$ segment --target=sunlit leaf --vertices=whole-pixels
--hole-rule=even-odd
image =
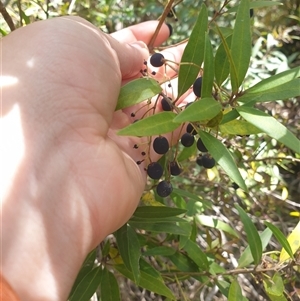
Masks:
[[[257,266],[260,263],[262,255],[262,242],[259,235],[257,230],[253,223],[247,214],[239,205],[235,204],[235,207],[238,211],[242,222],[244,226],[244,230],[246,233],[247,237],[247,241],[249,245],[254,262]]]
[[[244,135],[257,134],[263,132],[252,124],[244,120],[235,120],[237,119],[233,120],[224,124],[220,124],[219,127],[220,131],[225,134],[236,135]]]
[[[114,275],[114,274],[107,270],[107,268],[104,268],[103,273],[101,284],[101,301],[120,301],[120,295],[118,283]]]
[[[243,252],[238,261],[238,267],[241,268],[245,267],[251,264],[253,261],[254,260],[252,255],[251,252],[249,245],[248,245]],[[268,228],[266,228],[263,232],[259,234],[262,244],[262,250],[266,250],[265,249],[269,242],[272,236],[272,231]]]
[[[205,33],[207,29],[208,23],[208,14],[206,6],[202,4],[199,15],[193,29],[188,42],[185,48],[181,59],[181,63],[178,74],[178,97],[185,93],[191,86],[194,82],[200,70],[200,67],[202,63],[204,58],[205,40]]]
[[[176,114],[172,112],[162,112],[155,114],[140,120],[118,131],[118,135],[131,136],[147,136],[158,135],[168,133],[174,131],[179,125],[173,122],[173,120]]]
[[[283,280],[280,275],[280,274],[276,272],[272,278],[272,279],[265,278],[263,281],[264,287],[267,294],[271,301],[287,301],[287,300],[284,295],[284,285]]]
[[[294,257],[293,252],[289,243],[285,236],[280,230],[280,229],[275,226],[269,222],[266,221],[265,223],[267,227],[271,230],[278,241],[285,250],[290,257],[290,258],[294,259]]]
[[[212,89],[214,80],[214,59],[213,50],[208,33],[206,33],[205,38],[205,51],[203,69],[202,86],[201,93],[201,97],[202,99],[206,97],[211,97],[212,93]]]
[[[80,282],[77,286],[73,293],[69,298],[68,300],[71,301],[89,301],[92,296],[96,291],[98,287],[102,281],[102,271],[101,267],[96,267],[86,274],[85,276]]]
[[[241,0],[238,9],[232,37],[230,49],[232,58],[234,64],[230,66],[230,71],[232,88],[233,92],[237,92],[244,79],[249,66],[250,59],[252,46],[251,43],[250,18],[249,9],[250,11],[249,0]]]
[[[220,230],[228,233],[235,237],[239,238],[239,234],[228,224],[217,219],[209,216],[203,215],[196,215],[195,218],[196,221],[202,225]]]
[[[212,98],[203,98],[191,104],[174,118],[174,122],[179,122],[179,123],[188,121],[193,122],[197,121],[200,122],[208,121],[217,115],[222,109],[222,107],[219,102]]]
[[[219,141],[219,140],[208,133],[201,130],[200,135],[200,136],[205,146],[208,150],[209,152],[218,164],[222,167],[229,177],[243,189],[247,191],[247,188],[243,179],[235,163],[233,158],[227,148],[228,147],[225,147],[223,143]]]
[[[116,110],[123,109],[139,103],[147,99],[151,98],[161,92],[162,89],[156,80],[148,78],[140,78],[131,81],[121,87],[116,108]]]
[[[273,117],[261,111],[254,108],[243,106],[241,106],[236,108],[240,115],[246,120],[251,123],[255,126],[260,129],[271,137],[282,143],[297,153],[300,153],[300,140],[291,132],[283,125]]]
[[[290,246],[293,253],[294,255],[298,249],[299,251],[300,245],[300,223],[299,221],[296,227],[295,227],[288,237],[287,240],[290,245]],[[284,248],[283,250],[282,248],[280,255],[280,262],[282,262],[291,258]]]
[[[115,232],[115,236],[117,243],[119,252],[122,258],[124,263],[128,269],[132,272],[134,278],[134,282],[137,283],[139,282],[140,273],[139,266],[139,262],[141,255],[141,248],[138,240],[137,235],[130,225],[126,224],[119,229]]]

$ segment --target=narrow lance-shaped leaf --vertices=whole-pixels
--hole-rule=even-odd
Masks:
[[[190,258],[196,263],[200,270],[205,271],[207,271],[209,268],[209,263],[206,255],[197,244],[188,239],[185,244],[184,247],[184,249],[187,253]]]
[[[139,282],[140,273],[139,268],[139,262],[141,255],[140,246],[137,235],[130,225],[124,224],[120,229],[115,232],[115,235],[119,251],[124,263],[129,270],[132,271],[135,283]]]
[[[228,300],[229,301],[243,301],[243,298],[242,291],[239,284],[237,280],[234,280],[230,285],[229,289]]]
[[[294,257],[293,252],[289,243],[284,235],[277,227],[272,224],[268,222],[265,222],[266,226],[271,230],[278,241],[288,254],[293,260]]]
[[[260,263],[262,255],[262,243],[260,238],[258,232],[253,223],[247,214],[240,206],[236,204],[235,206],[239,213],[242,222],[244,226],[244,230],[246,233],[248,242],[254,262],[257,266]]]
[[[300,140],[291,132],[283,125],[271,116],[261,111],[251,107],[241,106],[236,108],[240,115],[246,120],[251,123],[258,128],[271,137],[282,143],[297,153],[300,153]]]
[[[276,1],[253,1],[255,2],[250,2],[250,8],[254,8],[265,7],[277,5],[283,5],[283,3]],[[238,6],[234,6],[226,11],[226,13],[230,13],[235,12],[238,10]]]
[[[72,295],[70,296],[68,300],[71,301],[89,301],[90,299],[96,291],[101,282],[102,278],[102,271],[101,267],[97,267],[92,270],[88,273],[86,275],[77,286],[74,291]]]
[[[231,72],[230,70],[232,89],[235,94],[236,93],[244,79],[249,66],[250,59],[252,46],[251,43],[250,18],[249,10],[250,10],[249,4],[250,0],[241,0],[239,6],[236,17],[232,38],[230,49],[232,58],[234,64],[231,67]]]
[[[178,97],[185,93],[191,86],[194,82],[200,70],[200,67],[202,63],[204,58],[205,38],[205,32],[208,26],[208,14],[206,6],[202,4],[198,18],[190,36],[189,40],[185,48],[181,59],[181,63],[178,74]]]
[[[146,271],[141,270],[141,274],[140,279],[139,286],[153,292],[166,297],[172,300],[176,300],[176,299],[171,291],[164,283],[161,277],[153,276],[151,272],[151,274],[146,272]],[[132,279],[130,280],[134,281],[132,273],[124,266],[126,265],[114,265],[115,269],[127,278]]]
[[[294,255],[296,251],[299,250],[300,246],[300,220],[297,225],[293,230],[289,236],[288,236],[287,240],[291,247],[293,253]],[[286,251],[284,250],[286,249],[282,249],[280,255],[280,262],[282,262],[290,258],[290,257]]]
[[[216,82],[218,86],[221,86],[228,76],[230,72],[230,63],[226,53],[226,51],[223,43],[221,43],[216,52],[215,58],[215,62],[214,66],[215,70],[215,74]],[[226,38],[226,43],[230,48],[232,35],[231,35]]]
[[[219,102],[212,98],[207,97],[199,100],[193,103],[176,116],[173,121],[181,123],[181,122],[190,121],[190,122],[197,121],[199,122],[204,121],[208,121],[217,115],[222,109],[222,107]]]
[[[140,120],[118,131],[118,135],[131,136],[147,136],[158,135],[168,133],[174,131],[179,125],[173,122],[173,120],[176,114],[172,112],[162,112],[155,114]]]
[[[140,79],[133,80],[122,86],[119,95],[117,105],[115,110],[123,109],[139,103],[160,93],[162,89],[156,80],[148,78],[138,78]]]
[[[108,268],[104,268],[103,273],[101,284],[101,301],[120,301],[120,295],[118,283],[115,277],[111,272],[106,269]]]
[[[145,206],[142,206],[137,208],[133,215],[133,216],[141,218],[145,218],[149,219],[154,218],[162,218],[180,215],[186,213],[186,210],[177,208],[167,207],[146,206]]]
[[[233,159],[233,158],[227,148],[219,140],[208,133],[201,131],[200,136],[204,144],[208,150],[209,152],[215,160],[224,170],[231,179],[244,190],[247,191],[247,188],[243,179]]]
[[[202,85],[201,94],[201,98],[210,97],[211,97],[212,93],[212,89],[214,80],[214,59],[212,46],[209,37],[208,33],[206,33],[205,38],[205,51],[203,69]]]

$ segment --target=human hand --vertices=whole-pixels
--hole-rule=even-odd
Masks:
[[[144,188],[146,176],[143,167],[135,164],[141,154],[133,148],[134,138],[116,136],[114,132],[132,122],[127,110],[114,112],[121,84],[138,76],[144,59],[148,58],[148,50],[142,46],[127,44],[140,40],[148,43],[158,22],[143,23],[111,35],[122,42],[100,32],[85,20],[74,18],[59,18],[35,23],[12,33],[2,40],[2,71],[3,77],[2,103],[3,152],[3,160],[1,185],[2,201],[2,272],[23,300],[65,300],[82,262],[89,251],[108,235],[127,221],[135,209]],[[168,27],[164,25],[156,41],[157,46],[169,36]],[[174,48],[168,54],[179,61],[182,48]]]

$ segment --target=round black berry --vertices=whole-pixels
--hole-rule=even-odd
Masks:
[[[186,131],[188,133],[193,134],[191,135],[196,135],[197,133],[197,132],[191,123],[190,122],[187,126]]]
[[[152,179],[160,179],[163,174],[163,169],[161,165],[157,162],[153,162],[149,164],[147,168],[147,172],[148,176]]]
[[[199,166],[203,166],[202,157],[203,156],[199,156],[198,158],[197,156],[196,162]]]
[[[204,144],[203,143],[202,139],[200,137],[197,142],[197,147],[199,151],[203,152],[207,152],[208,151]]]
[[[176,161],[173,161],[169,163],[169,167],[171,175],[175,176],[179,175],[182,171],[182,170],[179,165]]]
[[[232,188],[236,190],[239,188],[238,184],[234,182],[232,185]]]
[[[208,155],[203,155],[202,158],[202,163],[203,167],[207,168],[208,169],[213,168],[215,165],[215,160],[211,157]]]
[[[181,138],[181,142],[183,146],[188,147],[192,146],[194,142],[194,136],[190,133],[184,133]]]
[[[156,137],[153,142],[153,147],[154,151],[158,154],[164,154],[168,152],[169,148],[169,144],[168,139],[162,136],[158,136],[160,137]]]
[[[165,111],[172,111],[172,106],[170,104],[171,100],[172,102],[171,98],[168,98],[168,99],[165,97],[163,97],[161,101],[162,109]]]
[[[151,56],[150,61],[151,65],[155,67],[161,67],[164,63],[164,56],[160,53],[155,53]]]
[[[157,185],[156,190],[157,194],[161,197],[166,197],[170,195],[173,189],[172,185],[171,183],[166,181],[167,180],[164,180],[162,181]]]
[[[196,79],[193,85],[193,91],[196,96],[199,97],[201,96],[202,82],[202,77],[200,77]]]

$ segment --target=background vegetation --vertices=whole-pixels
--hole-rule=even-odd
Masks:
[[[232,152],[249,189],[247,193],[237,188],[223,171],[216,167],[207,170],[197,165],[195,153],[183,154],[178,159],[182,166],[183,173],[171,180],[176,188],[170,198],[162,199],[150,191],[146,191],[141,200],[141,205],[149,205],[156,208],[166,206],[180,211],[153,211],[153,220],[160,224],[160,229],[140,227],[138,218],[144,214],[138,211],[127,228],[109,237],[88,258],[77,280],[70,298],[77,301],[79,291],[86,299],[89,294],[96,300],[118,300],[118,286],[120,290],[120,300],[170,300],[167,287],[178,300],[243,300],[238,288],[250,300],[300,300],[300,250],[295,251],[294,260],[287,263],[280,262],[279,256],[283,243],[279,236],[266,232],[266,221],[277,227],[286,238],[298,224],[300,215],[300,154],[292,151],[277,141],[263,134],[251,135],[229,135],[222,141]],[[102,30],[109,33],[132,24],[159,18],[167,2],[160,0],[139,1],[135,0],[91,0],[55,1],[2,0],[0,24],[2,37],[9,34],[11,30],[37,21],[64,15],[79,15],[91,22]],[[267,6],[255,9],[252,19],[253,46],[251,60],[244,87],[252,86],[263,79],[300,65],[300,0],[290,0],[279,6]],[[189,37],[198,16],[200,5],[204,2],[208,8],[210,19],[225,1],[182,0],[174,8],[175,15],[166,19],[173,26],[174,32],[164,47],[175,44]],[[300,96],[288,99],[260,104],[259,108],[273,116],[299,138],[300,120]],[[249,238],[245,231],[245,222],[234,204],[238,204],[248,215],[260,234],[264,232],[266,245],[261,261],[255,265],[249,258]],[[129,271],[122,264],[125,259],[119,255],[126,246],[121,246],[120,234],[127,236],[132,244],[136,243],[141,250],[142,258],[140,262],[140,287],[133,271]],[[219,26],[231,28],[234,23],[234,15],[224,13],[218,17]],[[100,263],[105,267],[105,274],[98,273],[103,280],[96,294],[93,284],[98,272],[93,267]],[[201,273],[198,267],[207,263],[197,261],[203,252],[211,264],[208,273]],[[185,249],[183,239],[185,231],[190,231],[190,236],[195,244]],[[211,39],[213,48],[217,47],[220,41],[217,35]],[[240,1],[232,0],[226,6],[226,10],[233,7]],[[92,290],[85,289],[91,283]],[[300,228],[296,234],[300,238]]]

